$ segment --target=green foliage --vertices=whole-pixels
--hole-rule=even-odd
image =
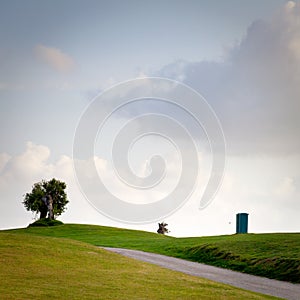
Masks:
[[[53,200],[53,210],[54,216],[58,216],[62,214],[65,210],[66,204],[69,202],[65,191],[66,187],[65,183],[54,178],[48,181],[43,180],[40,182],[34,184],[30,193],[26,193],[22,202],[27,210],[37,213],[40,213],[40,218],[45,218],[47,214],[47,207],[42,200],[43,197],[47,195],[51,195]]]
[[[29,225],[28,227],[41,227],[52,226],[56,226],[63,225],[63,222],[62,222],[58,220],[54,220],[47,218],[43,218],[41,219],[40,219]]]

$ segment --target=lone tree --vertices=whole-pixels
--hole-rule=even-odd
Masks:
[[[53,219],[57,216],[61,215],[65,211],[65,207],[68,202],[67,196],[65,191],[66,187],[65,183],[54,178],[48,181],[43,180],[40,182],[34,184],[30,193],[26,193],[24,197],[23,203],[26,209],[29,211],[35,212],[36,214],[40,213],[40,219],[48,217],[49,219]]]
[[[162,234],[168,233],[169,231],[166,227],[169,225],[164,222],[161,223],[158,223],[159,229],[158,228],[157,233]]]

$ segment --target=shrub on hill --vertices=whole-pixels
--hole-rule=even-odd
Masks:
[[[38,220],[33,223],[32,223],[27,227],[39,227],[56,226],[63,225],[64,223],[58,220],[55,220],[47,218],[43,218]]]

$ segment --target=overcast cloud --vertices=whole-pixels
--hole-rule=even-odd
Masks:
[[[199,186],[190,200],[179,210],[166,220],[174,236],[225,234],[235,233],[235,213],[249,212],[249,232],[300,231],[300,141],[299,137],[300,119],[300,4],[296,1],[238,1],[223,1],[190,1],[154,2],[145,6],[138,1],[129,1],[127,5],[115,2],[91,1],[89,6],[82,2],[61,1],[60,8],[56,2],[13,1],[0,4],[0,36],[2,43],[0,47],[0,139],[0,228],[7,228],[27,226],[34,216],[21,205],[22,195],[29,191],[34,182],[55,177],[67,183],[70,201],[67,212],[60,219],[64,221],[126,227],[156,231],[157,223],[137,226],[115,222],[97,212],[83,196],[75,180],[72,159],[72,141],[77,123],[85,107],[97,93],[121,81],[140,76],[159,76],[177,80],[190,86],[202,94],[218,115],[225,134],[227,146],[227,164],[223,184],[213,202],[204,210],[198,210],[199,203],[209,172],[211,157],[206,144],[199,148],[200,168]],[[134,203],[145,203],[164,196],[178,179],[177,155],[167,151],[169,176],[157,190],[147,193],[129,191],[118,183],[107,155],[106,143],[90,160],[81,162],[81,169],[90,181],[88,167],[94,158],[99,171],[105,175],[104,179],[117,196],[125,195],[126,201]],[[131,157],[133,171],[140,175],[149,174],[149,153],[166,147],[146,140],[135,148]],[[149,104],[134,107],[112,119],[107,136],[111,136],[132,116],[151,111],[167,113],[169,108],[165,105]],[[177,109],[172,109],[172,117],[183,122],[187,118]],[[197,131],[193,124],[187,123],[193,133]],[[202,132],[194,138],[200,140],[204,137]]]
[[[215,110],[222,123],[227,140],[229,154],[250,154],[254,155],[263,154],[271,155],[276,154],[299,154],[300,146],[299,132],[300,124],[299,112],[300,106],[300,5],[293,2],[288,2],[285,7],[268,21],[261,20],[253,22],[247,31],[246,35],[239,44],[235,45],[227,54],[222,62],[188,62],[180,61],[166,66],[157,74],[166,77],[170,77],[184,82],[199,91],[209,102]]]

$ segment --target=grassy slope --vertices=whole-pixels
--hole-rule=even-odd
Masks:
[[[150,264],[140,262],[111,253],[89,244],[67,239],[62,239],[29,235],[21,232],[13,233],[4,230],[0,235],[0,299],[7,299],[145,299],[275,299],[275,298],[257,294],[199,278],[164,269]]]
[[[159,253],[228,268],[253,274],[299,283],[300,281],[300,233],[266,234],[254,234],[193,238],[175,238],[141,231],[127,230],[114,228],[89,225],[83,225],[69,224],[63,226],[48,228],[30,228],[17,230],[13,232],[24,232],[32,234],[70,238],[99,246],[121,247]]]

